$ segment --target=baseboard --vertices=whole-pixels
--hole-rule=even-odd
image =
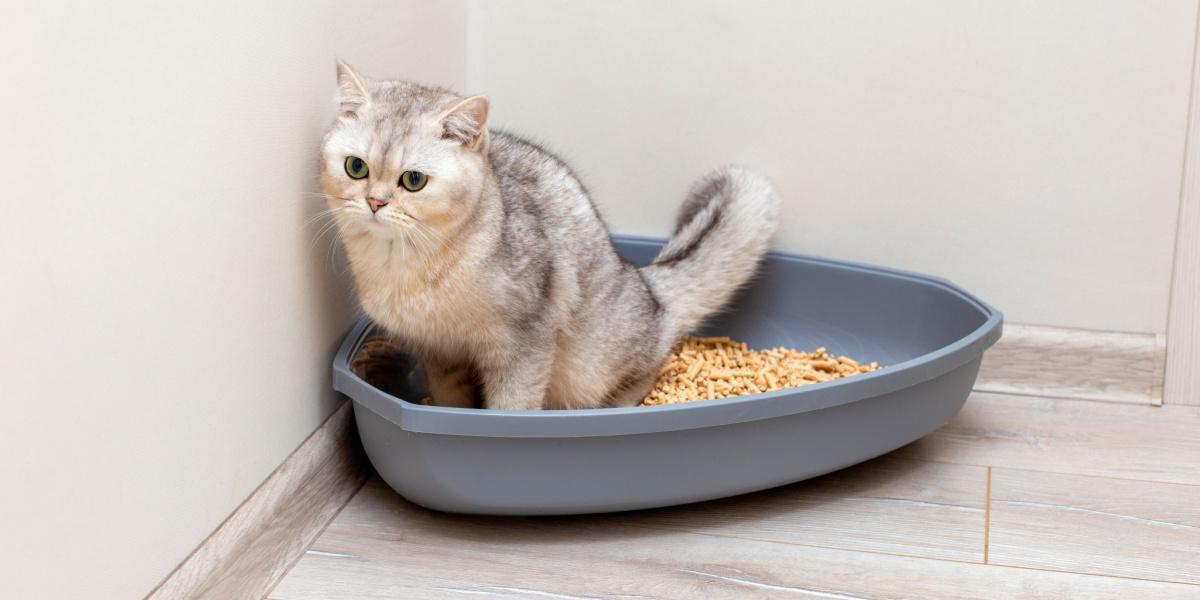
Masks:
[[[1162,405],[1166,349],[1164,335],[1106,332],[1006,323],[1002,339],[985,354],[975,389],[979,391],[1090,400]]]
[[[198,598],[227,600],[244,598],[258,600],[265,596],[367,479],[370,469],[358,443],[351,405],[347,400],[281,464],[248,499],[148,596],[146,600],[171,600]]]

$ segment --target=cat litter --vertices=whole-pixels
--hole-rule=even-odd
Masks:
[[[880,369],[878,363],[862,364],[846,356],[833,356],[823,347],[807,353],[784,347],[777,347],[759,351],[749,350],[747,344],[736,342],[727,336],[713,337],[686,336],[676,345],[660,372],[655,385],[641,403],[646,406],[718,399],[734,396],[760,393],[830,381]]]

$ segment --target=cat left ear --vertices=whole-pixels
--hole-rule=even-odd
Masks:
[[[342,116],[354,117],[359,109],[370,104],[370,97],[365,80],[346,63],[338,58],[337,63],[337,79],[338,87],[337,100],[339,112]]]
[[[462,101],[449,111],[442,118],[443,138],[456,140],[465,146],[473,150],[478,149],[486,133],[486,125],[489,109],[489,100],[483,96],[473,96]]]

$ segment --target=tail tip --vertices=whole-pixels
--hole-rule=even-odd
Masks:
[[[762,216],[773,220],[778,216],[780,203],[773,184],[767,177],[755,171],[739,165],[727,165],[713,172],[710,177],[716,179],[724,179],[730,182],[735,191],[734,195],[743,201],[757,205]]]

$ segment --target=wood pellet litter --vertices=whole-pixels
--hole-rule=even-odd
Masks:
[[[655,386],[642,402],[643,407],[715,399],[758,393],[824,382],[877,370],[881,367],[877,363],[861,364],[847,356],[833,356],[823,347],[808,353],[781,347],[755,351],[727,337],[698,337],[686,336],[679,341],[661,370]]]

